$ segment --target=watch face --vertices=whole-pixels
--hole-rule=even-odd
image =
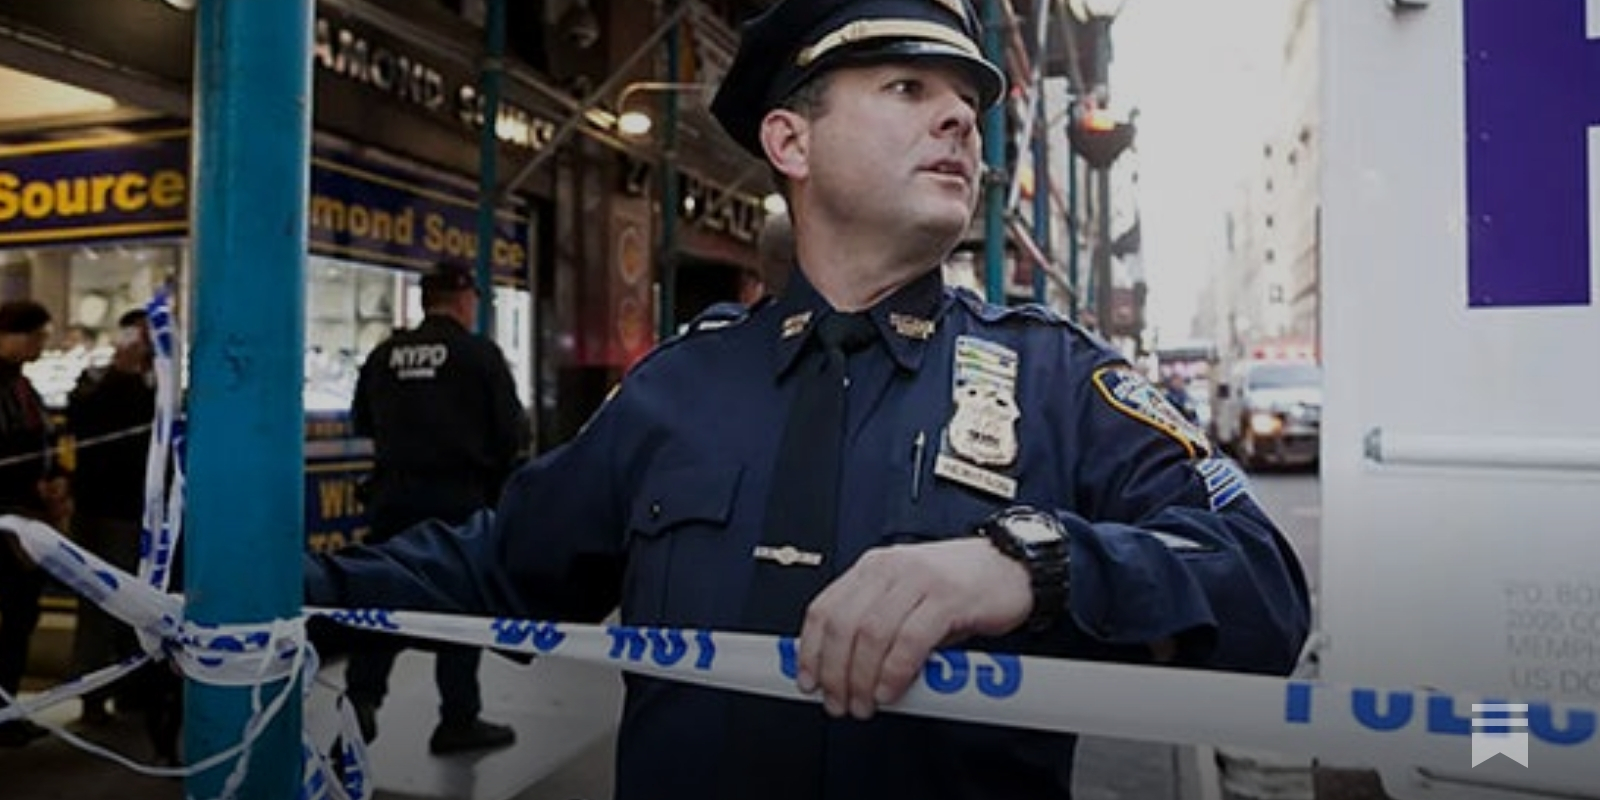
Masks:
[[[1006,526],[1009,532],[1021,541],[1031,545],[1041,545],[1061,541],[1062,537],[1059,531],[1048,519],[1036,514],[1029,514],[1008,520]]]

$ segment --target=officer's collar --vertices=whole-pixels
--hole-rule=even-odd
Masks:
[[[901,369],[911,371],[919,369],[929,342],[935,333],[942,310],[944,295],[941,269],[934,268],[896,291],[868,311],[892,357]],[[791,368],[823,316],[834,311],[831,306],[808,281],[801,270],[794,269],[783,293],[774,303],[778,315],[776,373],[781,376]]]

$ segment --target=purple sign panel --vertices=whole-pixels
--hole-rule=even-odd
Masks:
[[[1468,244],[1468,300],[1471,307],[1586,305],[1591,301],[1587,128],[1600,122],[1600,42],[1587,39],[1585,29],[1585,0],[1464,0]]]

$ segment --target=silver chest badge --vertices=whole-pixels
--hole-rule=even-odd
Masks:
[[[953,391],[954,411],[946,429],[935,466],[936,475],[1006,499],[1015,499],[1017,481],[1003,471],[1015,465],[1019,450],[1016,428],[1021,415],[1016,400],[1018,355],[1009,348],[976,337],[962,336],[956,339],[953,370]]]
[[[953,453],[976,464],[986,466],[1009,466],[1015,461],[1017,453],[1015,424],[1019,415],[1013,397],[987,385],[971,384],[955,390],[955,410],[949,425],[949,444]]]

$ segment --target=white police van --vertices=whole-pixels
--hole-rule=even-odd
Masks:
[[[1328,0],[1321,3],[1323,99],[1323,505],[1320,678],[1339,683],[1468,693],[1536,704],[1534,716],[1491,742],[1477,715],[1458,770],[1389,769],[1384,788],[1398,798],[1600,798],[1600,759],[1592,709],[1600,708],[1600,283],[1600,0]],[[1527,737],[1595,753],[1582,774],[1553,774],[1516,749]],[[1446,725],[1419,705],[1410,724]],[[1571,704],[1578,712],[1540,714],[1541,704]],[[1398,718],[1394,696],[1384,714]]]

